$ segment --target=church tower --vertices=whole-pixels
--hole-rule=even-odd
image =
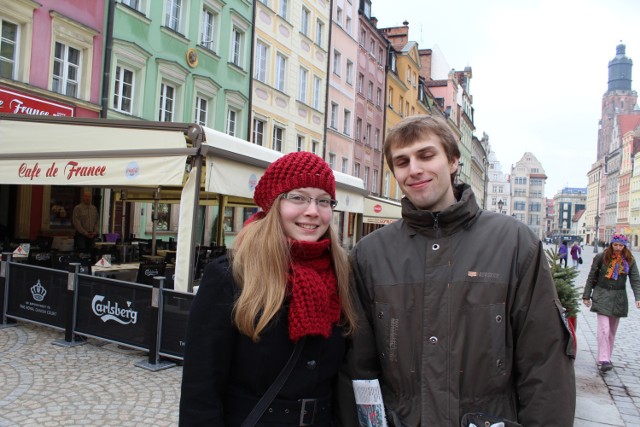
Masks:
[[[614,117],[621,114],[640,114],[638,111],[634,112],[638,98],[637,93],[631,89],[632,79],[632,71],[633,61],[625,55],[626,47],[624,44],[620,43],[616,48],[616,56],[608,63],[608,87],[607,91],[603,96],[601,118],[599,126],[597,157],[601,159],[606,155],[611,145],[611,140],[613,132],[614,121]]]

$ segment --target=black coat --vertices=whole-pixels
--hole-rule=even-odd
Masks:
[[[258,343],[254,343],[247,336],[240,334],[232,322],[232,307],[238,292],[227,258],[223,256],[207,265],[200,287],[191,307],[187,329],[180,407],[180,426],[239,426],[283,368],[293,351],[294,344],[288,337],[287,304],[281,311],[278,317],[262,334]],[[317,336],[308,336],[300,357],[287,381],[268,410],[257,425],[264,426],[299,425],[301,404],[300,399],[317,399],[315,410],[315,426],[332,426],[334,409],[332,404],[334,383],[343,357],[345,346],[341,328],[336,326],[328,339]],[[313,402],[306,404],[308,418],[313,408]]]

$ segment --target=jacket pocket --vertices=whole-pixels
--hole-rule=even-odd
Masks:
[[[505,419],[501,417],[478,412],[473,413],[468,413],[463,416],[461,422],[461,427],[522,427],[522,425],[516,422]]]
[[[413,395],[413,374],[417,374],[414,346],[422,342],[415,339],[413,335],[406,333],[410,330],[415,330],[416,326],[411,324],[412,310],[393,311],[393,304],[382,302],[375,302],[375,311],[374,316],[376,344],[379,351],[379,359],[385,380],[401,395]],[[412,375],[395,375],[396,372],[410,373]]]

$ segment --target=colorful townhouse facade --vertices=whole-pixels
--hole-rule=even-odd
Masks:
[[[121,0],[116,2],[113,12],[113,35],[108,46],[112,54],[107,69],[109,78],[107,118],[136,119],[175,122],[194,122],[248,140],[250,111],[251,55],[253,32],[253,2],[242,0],[223,1],[215,0],[165,0],[161,1]]]
[[[358,122],[355,118],[356,108],[356,67],[358,56],[358,44],[355,38],[359,31],[358,4],[355,0],[338,0],[333,2],[333,8],[331,24],[331,36],[328,81],[328,104],[326,127],[326,151],[325,159],[333,170],[352,175],[363,179],[366,188],[370,178],[361,169],[361,164],[354,161],[354,140],[360,136],[362,131],[362,126],[353,126]]]
[[[103,50],[105,33],[105,1],[86,2],[82,0],[0,0],[0,113],[26,114],[94,118],[99,116],[101,109],[101,88],[104,54]],[[55,197],[55,192],[63,189],[46,186],[18,186],[0,185],[0,224],[6,225],[13,235],[34,237],[38,230],[51,230],[46,200]],[[55,144],[61,141],[50,141]]]
[[[253,83],[251,97],[251,142],[283,153],[304,150],[323,156],[325,149],[325,125],[327,68],[329,52],[330,2],[325,0],[316,1],[300,0],[262,0],[256,2],[254,28],[255,34]]]

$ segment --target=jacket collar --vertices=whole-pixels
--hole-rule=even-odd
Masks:
[[[438,213],[417,209],[409,199],[405,197],[401,200],[402,214],[405,223],[408,227],[408,232],[412,235],[418,233],[426,235],[430,237],[439,237],[448,236],[458,231],[463,227],[466,228],[470,226],[479,215],[481,211],[475,199],[473,192],[468,184],[460,184],[453,187],[457,202]]]

